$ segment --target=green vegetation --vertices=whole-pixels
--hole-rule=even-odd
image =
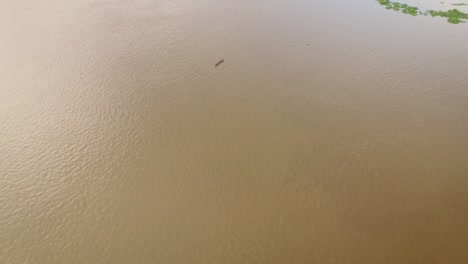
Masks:
[[[465,23],[465,20],[468,20],[468,14],[466,13],[460,12],[460,11],[456,9],[451,9],[453,10],[443,11],[438,11],[430,10],[426,12],[433,17],[440,16],[438,17],[443,17],[448,19],[448,22],[454,24]]]
[[[442,17],[447,18],[447,22],[454,24],[465,23],[468,19],[468,14],[455,9],[444,11],[428,10],[424,12],[420,11],[418,7],[411,6],[397,2],[393,2],[389,0],[377,0],[378,3],[386,8],[386,9],[395,11],[414,16],[420,15],[436,17]],[[468,5],[468,4],[459,3],[454,5]]]
[[[392,2],[389,0],[378,0],[378,2],[382,5],[386,7],[386,9],[392,9],[396,11],[400,11],[405,14],[409,14],[414,16],[418,15],[419,11],[420,10],[416,7],[410,6],[406,4],[402,4],[397,2]]]

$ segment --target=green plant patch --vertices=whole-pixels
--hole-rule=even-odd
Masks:
[[[451,9],[453,10],[443,11],[438,11],[430,10],[426,12],[433,17],[438,17],[436,16],[447,18],[447,21],[454,24],[465,23],[468,18],[468,14],[460,11],[456,9]]]
[[[440,11],[432,10],[422,11],[417,7],[397,2],[393,2],[389,0],[377,0],[378,3],[386,8],[386,9],[395,11],[414,16],[420,15],[436,17],[440,17],[447,18],[447,22],[454,24],[465,23],[468,19],[468,13],[461,12],[457,9],[454,9],[446,11]],[[452,4],[461,6],[464,5],[468,5],[463,3]]]

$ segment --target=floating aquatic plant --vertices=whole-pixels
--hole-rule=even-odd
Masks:
[[[460,11],[456,9],[451,9],[453,10],[443,11],[439,11],[431,10],[427,11],[428,14],[434,17],[438,16],[441,17],[447,18],[448,22],[454,24],[465,23],[467,19],[468,21],[468,14]]]
[[[405,4],[388,0],[377,0],[378,3],[386,8],[386,9],[391,10],[414,16],[420,15],[436,17],[442,17],[447,18],[447,22],[454,24],[465,23],[468,19],[468,13],[461,12],[457,9],[453,9],[446,11],[439,11],[433,10],[421,11],[418,7],[412,6]],[[457,6],[468,5],[462,3],[458,3],[456,4],[452,4]]]
[[[419,10],[418,8],[413,6],[409,6],[409,5],[396,2],[392,2],[389,0],[378,0],[378,2],[382,5],[386,7],[386,9],[392,9],[396,11],[400,11],[405,14],[409,14],[415,16],[418,14]]]

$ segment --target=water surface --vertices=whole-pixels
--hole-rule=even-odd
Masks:
[[[3,0],[0,9],[0,263],[307,263],[417,263],[468,264],[468,74],[468,23],[450,24],[443,17],[413,16],[385,9],[375,0],[306,1],[122,0],[47,1]]]

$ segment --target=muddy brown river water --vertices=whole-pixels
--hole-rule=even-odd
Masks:
[[[468,258],[468,23],[451,24],[441,17],[413,16],[386,9],[374,0],[332,1],[296,0],[244,1],[210,0],[2,0],[0,10],[0,264],[35,263],[149,263],[172,264],[270,263],[373,264],[414,263],[467,264]]]

